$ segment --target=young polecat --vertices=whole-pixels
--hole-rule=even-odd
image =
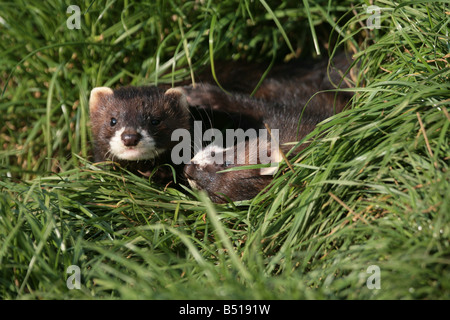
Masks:
[[[271,129],[279,129],[278,141],[268,138],[258,136],[240,142],[231,148],[224,148],[213,143],[195,155],[190,164],[185,166],[184,173],[191,187],[206,191],[213,202],[224,203],[230,200],[235,201],[252,199],[272,181],[274,171],[269,168],[219,172],[233,167],[254,164],[281,162],[281,152],[285,153],[291,148],[283,143],[298,141],[312,131],[318,123],[331,116],[336,112],[340,112],[348,101],[349,96],[339,95],[336,101],[333,93],[322,93],[317,95],[305,106],[310,97],[319,90],[333,87],[324,69],[313,68],[310,74],[306,72],[290,79],[282,79],[270,78],[266,80],[254,98],[241,94],[227,94],[217,87],[210,85],[204,85],[183,88],[189,104],[212,109],[247,115],[253,117],[262,129],[266,125]],[[238,162],[237,157],[240,152],[245,152],[244,162]],[[334,82],[340,78],[339,74],[332,74]],[[266,154],[269,158],[262,162],[260,156]],[[297,152],[304,148],[305,144],[294,150]],[[252,156],[254,161],[249,161]],[[276,148],[272,147],[276,142]]]
[[[171,149],[177,142],[171,141],[171,133],[178,128],[190,129],[191,123],[188,106],[185,97],[179,90],[173,89],[164,90],[156,87],[133,87],[129,86],[113,90],[106,87],[99,87],[92,90],[89,103],[90,110],[91,126],[94,142],[94,161],[98,162],[107,160],[111,160],[118,163],[122,166],[135,173],[140,173],[147,176],[151,174],[154,169],[163,164],[172,164],[170,154]],[[172,180],[173,176],[171,167],[165,166],[160,166],[152,178],[158,183],[166,183]]]

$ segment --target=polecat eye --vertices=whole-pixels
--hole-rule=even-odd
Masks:
[[[151,124],[157,126],[155,125],[159,125],[161,121],[158,119],[152,119],[151,122]]]
[[[115,118],[111,118],[110,125],[111,126],[115,126],[117,123],[117,119]]]

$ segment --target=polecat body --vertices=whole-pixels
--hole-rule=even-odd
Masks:
[[[321,89],[328,89],[332,87],[325,69],[313,68],[311,72],[302,74],[303,70],[291,79],[283,79],[269,78],[264,82],[255,98],[242,94],[227,94],[217,87],[210,85],[183,88],[189,105],[193,105],[246,115],[254,118],[259,128],[264,128],[266,124],[270,129],[278,129],[279,135],[278,140],[258,136],[251,139],[242,141],[233,146],[233,150],[212,144],[195,155],[190,164],[185,166],[184,173],[191,187],[206,191],[213,202],[224,203],[230,200],[235,201],[251,199],[264,189],[273,179],[273,164],[281,161],[281,151],[285,153],[290,149],[285,143],[299,141],[314,129],[318,123],[343,109],[349,97],[344,95],[338,96],[336,101],[334,93],[322,93],[317,95],[310,101],[311,96]],[[272,163],[272,167],[260,169],[249,169],[233,171],[219,172],[234,167],[261,163],[266,164]],[[258,146],[258,157],[253,157],[257,162],[250,161],[252,153],[251,146]],[[236,156],[245,149],[245,162],[238,163]],[[261,161],[260,154],[266,154],[265,162]],[[333,73],[334,81],[338,80],[340,76]],[[305,144],[294,150],[297,152],[304,148]],[[227,156],[228,152],[235,156]],[[221,162],[215,161],[224,158]]]
[[[171,141],[171,135],[173,131],[179,128],[189,129],[191,126],[188,106],[184,96],[175,89],[165,90],[150,86],[146,87],[126,87],[113,90],[106,87],[100,87],[92,90],[89,103],[90,107],[91,126],[94,142],[94,158],[96,162],[111,160],[118,163],[132,172],[147,175],[151,174],[154,169],[163,164],[171,164],[170,151],[176,142]],[[156,172],[153,179],[160,183],[166,183],[173,178],[171,168],[162,165]]]

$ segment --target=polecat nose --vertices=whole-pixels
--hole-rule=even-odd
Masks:
[[[122,141],[125,146],[129,147],[136,146],[139,142],[142,137],[139,133],[123,133],[121,136]]]

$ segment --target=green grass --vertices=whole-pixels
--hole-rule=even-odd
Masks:
[[[106,1],[85,1],[81,6],[81,30],[71,30],[66,27],[68,1],[3,1],[0,5],[0,231],[0,299],[397,299],[450,299],[450,270],[449,129],[450,122],[449,5],[442,1],[408,2],[376,1],[381,10],[381,29],[367,30],[364,2],[343,1],[338,7],[330,1],[205,1],[202,7],[195,1]],[[201,193],[162,188],[126,172],[105,170],[90,163],[91,141],[87,100],[92,87],[172,83],[189,77],[213,59],[241,59],[266,63],[326,54],[329,41],[353,52],[362,65],[356,79],[356,93],[349,110],[324,122],[319,129],[327,132],[299,155],[293,171],[287,170],[274,181],[271,190],[239,205],[213,205]],[[73,264],[81,268],[81,290],[68,290],[66,269]],[[381,290],[371,290],[366,286],[369,266],[377,265],[381,272]]]

